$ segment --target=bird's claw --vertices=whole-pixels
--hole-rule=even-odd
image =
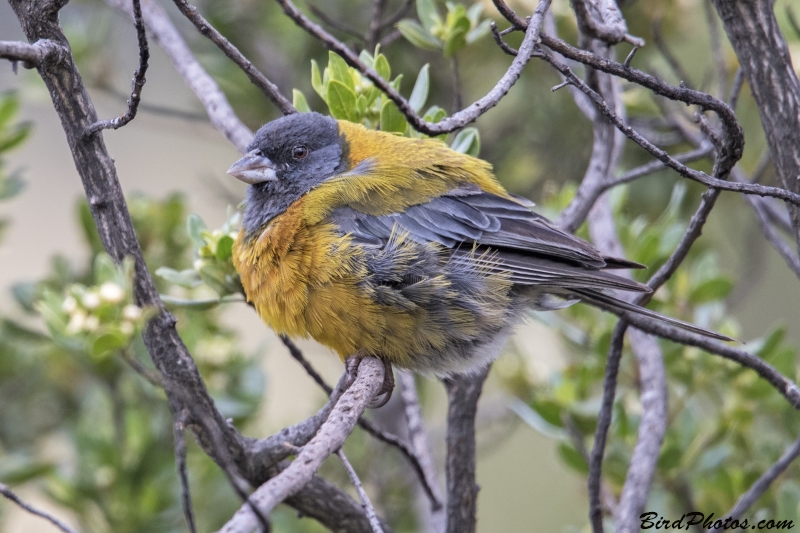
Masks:
[[[385,405],[391,398],[395,384],[393,373],[392,365],[390,361],[382,359],[384,367],[384,379],[381,387],[369,401],[367,407],[371,409],[376,409]],[[355,381],[358,374],[358,367],[365,356],[355,355],[350,357],[345,361],[346,367],[346,389],[350,387]]]

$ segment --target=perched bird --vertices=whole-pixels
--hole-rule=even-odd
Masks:
[[[592,245],[555,227],[550,221],[530,210],[531,202],[507,193],[494,176],[489,163],[454,151],[436,139],[409,139],[314,113],[289,115],[266,124],[257,133],[246,154],[227,171],[248,184],[241,230],[232,257],[249,301],[271,329],[291,337],[310,337],[356,363],[366,356],[378,357],[387,365],[384,404],[393,388],[391,365],[442,377],[473,371],[493,361],[516,325],[525,319],[527,309],[553,310],[584,300],[618,310],[634,311],[717,339],[729,338],[617,299],[608,290],[649,292],[649,287],[606,270],[642,266],[622,259],[604,257]]]

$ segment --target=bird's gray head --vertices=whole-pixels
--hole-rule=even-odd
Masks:
[[[344,171],[347,160],[347,146],[335,120],[317,113],[297,113],[274,120],[261,127],[248,147],[246,155],[230,167],[229,174],[251,185],[247,190],[243,226],[248,234],[253,234],[312,188],[328,178]]]

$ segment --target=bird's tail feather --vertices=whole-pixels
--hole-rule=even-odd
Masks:
[[[736,340],[729,337],[674,318],[663,315],[648,309],[614,297],[598,291],[584,290],[577,289],[571,291],[579,297],[585,302],[618,315],[622,318],[621,311],[633,312],[675,326],[684,330],[702,335],[714,339],[725,341],[737,342]]]

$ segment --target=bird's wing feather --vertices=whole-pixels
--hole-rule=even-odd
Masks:
[[[474,186],[465,186],[424,203],[412,206],[403,211],[380,216],[366,214],[351,207],[337,208],[331,217],[343,233],[349,233],[356,242],[367,247],[381,247],[391,238],[394,232],[402,232],[415,241],[423,243],[435,242],[450,250],[454,257],[480,263],[487,268],[510,273],[512,283],[567,289],[580,288],[649,291],[639,283],[599,270],[606,266],[604,258],[588,243],[558,229],[548,220],[516,200],[487,193]]]

